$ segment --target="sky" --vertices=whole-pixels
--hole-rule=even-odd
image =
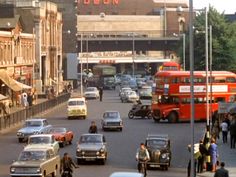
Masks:
[[[209,7],[209,4],[215,8],[218,12],[223,13],[224,11],[224,14],[235,14],[236,12],[236,5],[235,7],[236,0],[193,0],[193,7],[196,9],[201,9],[205,7]]]

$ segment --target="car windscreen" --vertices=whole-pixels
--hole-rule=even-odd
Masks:
[[[94,88],[87,88],[86,91],[88,92],[92,92],[97,90]]]
[[[68,106],[75,106],[80,105],[84,105],[84,101],[69,101],[68,104]]]
[[[83,135],[85,136],[81,136],[80,141],[80,143],[101,143],[102,141],[101,136],[99,135]]]
[[[51,140],[50,139],[52,138],[48,137],[30,137],[28,143],[31,144],[47,144],[51,143]]]
[[[46,152],[44,151],[25,151],[21,152],[21,153],[18,160],[20,161],[24,161],[39,160],[45,160],[46,158]]]
[[[118,116],[118,112],[105,112],[103,116],[103,118],[117,118]]]
[[[149,139],[151,140],[147,140],[147,146],[150,147],[158,147],[156,148],[161,147],[166,147],[167,145],[167,141],[162,139]]]
[[[26,121],[25,124],[26,127],[38,127],[42,126],[42,121]]]
[[[49,133],[66,133],[66,129],[64,128],[51,128],[49,131]]]

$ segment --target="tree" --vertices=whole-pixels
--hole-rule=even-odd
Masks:
[[[236,38],[235,37],[236,31],[233,24],[226,21],[224,14],[221,14],[217,12],[217,10],[212,7],[210,7],[208,13],[208,25],[212,25],[212,66],[213,70],[231,70],[232,64],[234,63],[235,59],[233,52],[235,48],[235,42]],[[195,33],[195,48],[194,46],[195,52],[194,50],[195,56],[195,63],[196,69],[203,70],[205,69],[205,44],[205,34],[199,34]],[[204,29],[205,23],[205,15],[206,14],[202,13],[200,15],[196,17],[196,19],[195,23],[196,29]]]
[[[214,7],[210,7],[208,13],[208,25],[212,27],[212,59],[213,57],[212,66],[212,70],[227,70],[236,71],[236,23],[229,23],[226,19],[224,15],[219,13]],[[205,12],[199,12],[201,13],[196,13],[196,17],[194,21],[194,70],[205,70],[205,63],[206,65],[205,58]],[[186,59],[190,57],[188,52],[190,50],[186,48]],[[186,46],[189,46],[188,40],[186,40]],[[188,35],[186,38],[188,39]],[[188,63],[188,61],[185,62]]]

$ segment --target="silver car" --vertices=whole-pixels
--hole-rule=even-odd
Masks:
[[[108,177],[143,177],[145,176],[141,173],[133,172],[114,172]]]
[[[30,120],[26,120],[25,123],[24,127],[17,131],[17,137],[19,142],[22,142],[28,140],[28,138],[30,135],[39,134],[47,133],[47,132],[52,126],[48,123],[47,119],[28,119]]]
[[[83,161],[98,161],[102,163],[104,165],[107,159],[107,154],[106,141],[104,135],[100,134],[83,134],[82,136],[81,134],[80,140],[79,140],[76,152],[77,163],[79,164],[80,163]]]
[[[103,118],[101,124],[102,122],[102,128],[103,130],[112,129],[117,129],[121,131],[122,131],[123,127],[123,122],[120,116],[120,113],[117,111],[107,111],[103,114]]]
[[[40,147],[38,148],[23,150],[20,154],[18,160],[13,162],[10,167],[10,175],[11,177],[30,176],[44,177],[49,175],[50,174],[52,176],[56,176],[58,171],[60,168],[60,156],[55,154],[52,148],[47,148],[43,147],[43,148]]]
[[[99,98],[99,90],[95,87],[89,87],[85,90],[84,95],[84,97],[87,99],[95,99]]]

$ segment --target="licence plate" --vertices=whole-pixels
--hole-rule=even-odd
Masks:
[[[95,159],[93,158],[87,158],[84,160],[89,161],[95,161]]]
[[[159,167],[161,165],[148,165],[151,167]]]

